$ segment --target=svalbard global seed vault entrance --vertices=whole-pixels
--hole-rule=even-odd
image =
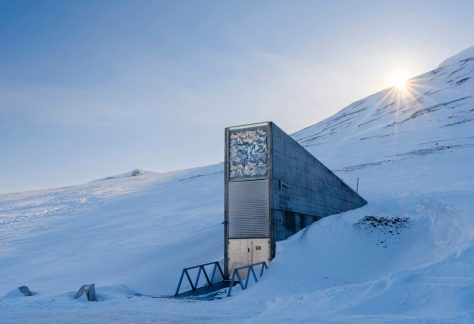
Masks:
[[[276,250],[276,241],[283,240],[322,217],[361,207],[367,203],[365,200],[292,138],[271,122],[261,123],[225,128],[225,244],[224,273],[227,277],[231,276],[234,268],[263,261],[268,262],[274,258]]]
[[[175,295],[181,297],[206,295],[228,286],[228,297],[234,285],[238,283],[244,290],[247,286],[251,274],[257,280],[254,267],[261,266],[260,277],[266,265],[275,257],[277,241],[283,240],[321,218],[364,206],[367,202],[359,195],[292,138],[271,122],[259,123],[225,128],[225,179],[224,264],[223,271],[218,261],[197,265],[183,269]],[[183,281],[192,289],[181,293]],[[204,277],[206,281],[205,286],[199,287],[199,280]],[[196,275],[196,279],[191,279],[193,270]]]

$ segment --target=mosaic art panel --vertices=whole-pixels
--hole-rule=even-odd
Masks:
[[[268,148],[267,143],[268,131],[267,127],[254,127],[256,128],[234,130],[230,131],[229,138],[230,143],[229,147],[230,179],[253,178],[266,177],[268,174]]]

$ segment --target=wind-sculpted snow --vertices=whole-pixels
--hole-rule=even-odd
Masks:
[[[220,259],[223,254],[223,164],[165,174],[147,172],[129,173],[70,187],[0,196],[0,322],[197,322],[331,322],[470,323],[474,321],[474,174],[472,171],[474,158],[474,63],[468,51],[444,62],[439,68],[411,79],[408,92],[386,89],[349,105],[334,116],[294,134],[294,138],[354,188],[359,178],[359,191],[370,203],[363,208],[325,218],[279,244],[276,257],[260,282],[243,292],[235,288],[232,298],[203,302],[143,297],[149,295],[173,294],[182,267]],[[85,283],[95,283],[100,302],[88,304],[73,299],[74,293]],[[37,294],[23,298],[13,291],[24,284]]]

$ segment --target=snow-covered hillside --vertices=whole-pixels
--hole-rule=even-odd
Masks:
[[[173,293],[181,267],[223,258],[223,164],[163,174],[141,171],[93,181],[83,185],[0,196],[0,322],[18,321],[39,322],[128,322],[181,321],[276,322],[282,321],[373,322],[474,321],[474,189],[474,46],[443,62],[438,68],[409,80],[409,91],[387,89],[349,105],[334,116],[294,134],[294,138],[353,187],[360,178],[359,192],[370,202],[366,207],[322,220],[277,245],[277,256],[262,281],[241,293],[237,288],[233,297],[212,301],[193,301],[132,297],[134,292],[152,295]],[[71,295],[84,283],[95,283],[102,301],[95,303],[78,302]],[[19,297],[14,288],[25,284],[38,294],[31,297]]]

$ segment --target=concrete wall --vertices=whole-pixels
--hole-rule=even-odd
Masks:
[[[270,227],[270,255],[268,259],[268,250],[265,256],[268,260],[274,259],[276,247],[275,242],[287,238],[320,218],[363,206],[368,203],[306,150],[274,124],[269,122],[268,159],[268,195],[264,202],[268,204],[269,218],[266,225]],[[230,180],[229,152],[230,134],[231,129],[247,129],[266,128],[267,122],[239,127],[226,129],[225,166],[225,241],[224,246],[225,252],[224,271],[227,276],[232,270],[232,260],[249,260],[248,253],[253,249],[234,249],[229,252],[229,244],[232,239],[229,235],[229,212],[230,208],[229,185],[231,181],[242,181],[241,185],[245,185],[246,180],[259,181],[254,177]],[[249,216],[248,224],[253,227],[255,203],[253,199],[257,196],[251,192],[251,198],[233,197],[240,205],[237,206],[244,218]],[[245,231],[239,239],[253,240],[250,231]]]
[[[332,172],[292,138],[271,122],[271,161],[272,217],[273,237],[274,241],[285,239],[289,236],[320,218],[363,206],[367,202]]]

